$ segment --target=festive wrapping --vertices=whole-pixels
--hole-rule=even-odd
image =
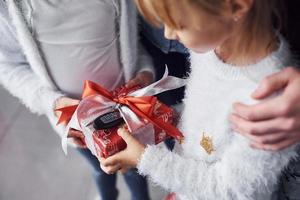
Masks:
[[[179,130],[172,125],[175,117],[175,113],[173,109],[159,102],[154,95],[173,89],[179,88],[185,85],[186,80],[175,77],[167,76],[167,70],[162,79],[144,88],[129,88],[122,87],[112,92],[108,91],[100,86],[90,81],[86,81],[82,97],[82,101],[78,105],[66,107],[58,110],[62,112],[61,116],[58,123],[68,122],[66,132],[62,140],[62,145],[63,149],[67,154],[67,135],[70,128],[73,128],[82,131],[85,137],[85,142],[87,146],[94,155],[104,157],[110,156],[126,148],[126,144],[116,132],[121,127],[126,127],[142,144],[157,144],[169,137],[173,137],[178,140],[181,140],[183,136]],[[112,123],[116,121],[110,120],[115,118],[121,120],[114,126],[108,128],[95,126],[99,118]]]
[[[93,141],[97,156],[105,157],[106,158],[126,148],[126,144],[123,140],[117,133],[118,129],[121,127],[127,126],[124,120],[123,120],[115,126],[107,128],[95,127],[95,117],[103,117],[105,121],[110,121],[111,115],[117,115],[116,118],[122,118],[121,114],[115,107],[111,107],[107,109],[102,110],[98,109],[101,108],[103,100],[96,95],[84,99],[77,109],[77,117],[80,125],[85,135],[88,133],[92,135]],[[136,126],[131,130],[131,134],[143,144],[157,144],[161,142],[170,137],[164,130],[154,125],[146,120],[139,119],[143,122]],[[152,117],[165,123],[172,124],[176,117],[175,113],[173,109],[167,106],[156,100],[152,106],[153,110],[150,111]],[[123,93],[115,92],[117,97],[126,96],[129,92],[135,90],[124,88],[120,90]],[[128,124],[132,123],[128,118]],[[95,116],[91,118],[91,116]]]

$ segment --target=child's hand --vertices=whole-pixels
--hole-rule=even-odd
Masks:
[[[127,148],[124,150],[106,159],[102,158],[99,159],[100,161],[101,166],[102,170],[108,174],[113,174],[117,172],[118,170],[125,171],[129,168],[135,168],[137,165],[139,160],[145,149],[145,146],[140,143],[127,131],[123,128],[118,129],[118,134],[123,138],[127,145]]]
[[[74,105],[79,104],[80,101],[79,100],[66,97],[62,97],[57,100],[56,100],[55,104],[54,109],[55,116],[59,118],[61,114],[61,112],[55,110],[57,109],[65,107]],[[68,134],[68,138],[72,138],[74,143],[79,147],[82,148],[87,148],[85,143],[84,136],[82,132],[74,129],[70,129],[70,130]],[[68,124],[64,124],[65,126]]]
[[[152,73],[148,71],[143,71],[138,73],[137,74],[137,75],[126,84],[127,85],[125,86],[129,88],[134,86],[137,85],[141,85],[139,86],[144,87],[150,85],[153,81],[154,77]]]

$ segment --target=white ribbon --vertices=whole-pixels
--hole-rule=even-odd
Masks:
[[[106,98],[100,95],[94,95],[88,97],[81,101],[67,126],[66,131],[62,139],[62,147],[65,154],[67,154],[67,139],[68,133],[71,128],[82,131],[85,136],[85,141],[88,147],[94,155],[96,155],[96,151],[93,143],[92,132],[85,127],[92,123],[97,117],[110,111],[114,108],[118,109],[125,122],[128,126],[131,133],[135,131],[142,126],[146,124],[145,121],[135,114],[130,108],[125,105],[121,105]],[[139,97],[146,96],[153,96],[163,92],[175,89],[182,87],[186,85],[187,79],[183,79],[176,77],[172,76],[168,76],[168,69],[167,66],[165,72],[162,78],[158,81],[153,83],[146,87],[137,90],[126,95],[129,96]],[[99,107],[94,108],[89,110],[90,114],[89,117],[81,122],[81,127],[78,121],[78,110],[84,109],[83,107],[84,101],[91,100],[95,102],[99,102]]]

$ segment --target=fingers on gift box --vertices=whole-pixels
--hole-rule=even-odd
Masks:
[[[177,116],[174,110],[158,101],[155,95],[167,91],[183,87],[186,83],[186,79],[182,79],[168,75],[167,67],[165,73],[161,80],[155,82],[150,85],[143,88],[136,86],[129,88],[123,86],[113,91],[109,91],[99,85],[90,81],[86,81],[80,103],[76,105],[58,109],[62,113],[57,124],[67,123],[66,131],[62,139],[62,146],[65,153],[67,153],[67,142],[68,130],[71,128],[82,131],[84,135],[84,139],[88,149],[96,156],[108,157],[126,148],[126,144],[117,132],[120,127],[126,127],[142,144],[157,144],[171,136],[180,141],[183,139],[183,134],[172,125],[177,123]]]
[[[124,117],[116,106],[102,106],[106,103],[101,96],[95,95],[85,98],[78,107],[77,116],[79,123],[83,131],[87,138],[92,138],[92,141],[86,141],[94,147],[90,147],[96,151],[94,153],[98,156],[106,158],[126,148],[126,143],[117,133],[118,129],[122,127],[134,127],[131,133],[143,144],[157,144],[170,137],[164,130],[154,125],[147,120],[136,116],[132,117]],[[158,101],[155,99],[154,103],[148,114],[152,118],[161,122],[171,124],[175,121],[174,118],[176,116],[174,110]],[[129,88],[121,87],[111,93],[116,98],[120,98],[140,88],[138,87]]]

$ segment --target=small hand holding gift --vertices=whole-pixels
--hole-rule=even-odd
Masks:
[[[117,172],[118,170],[125,171],[130,168],[135,168],[137,165],[139,160],[145,149],[145,145],[141,143],[130,133],[125,128],[122,128],[118,129],[118,135],[126,142],[127,148],[122,151],[114,155],[107,158],[108,159],[102,158],[100,158],[100,165],[103,171],[107,173],[108,174],[113,174]]]
[[[63,112],[58,122],[69,121],[68,128],[73,128],[83,132],[86,145],[91,152],[99,158],[104,157],[106,158],[126,148],[126,142],[117,134],[117,130],[121,127],[127,126],[132,135],[142,144],[156,144],[171,136],[179,140],[183,137],[179,130],[172,125],[174,114],[173,110],[160,102],[153,96],[162,92],[178,88],[185,85],[186,80],[174,77],[168,76],[166,71],[164,77],[160,80],[146,87],[142,88],[135,87],[131,88],[121,87],[121,88],[111,92],[92,82],[86,80],[85,88],[83,94],[83,99],[78,106],[72,106],[60,109],[58,110]],[[66,153],[66,134],[62,141],[63,148]]]

